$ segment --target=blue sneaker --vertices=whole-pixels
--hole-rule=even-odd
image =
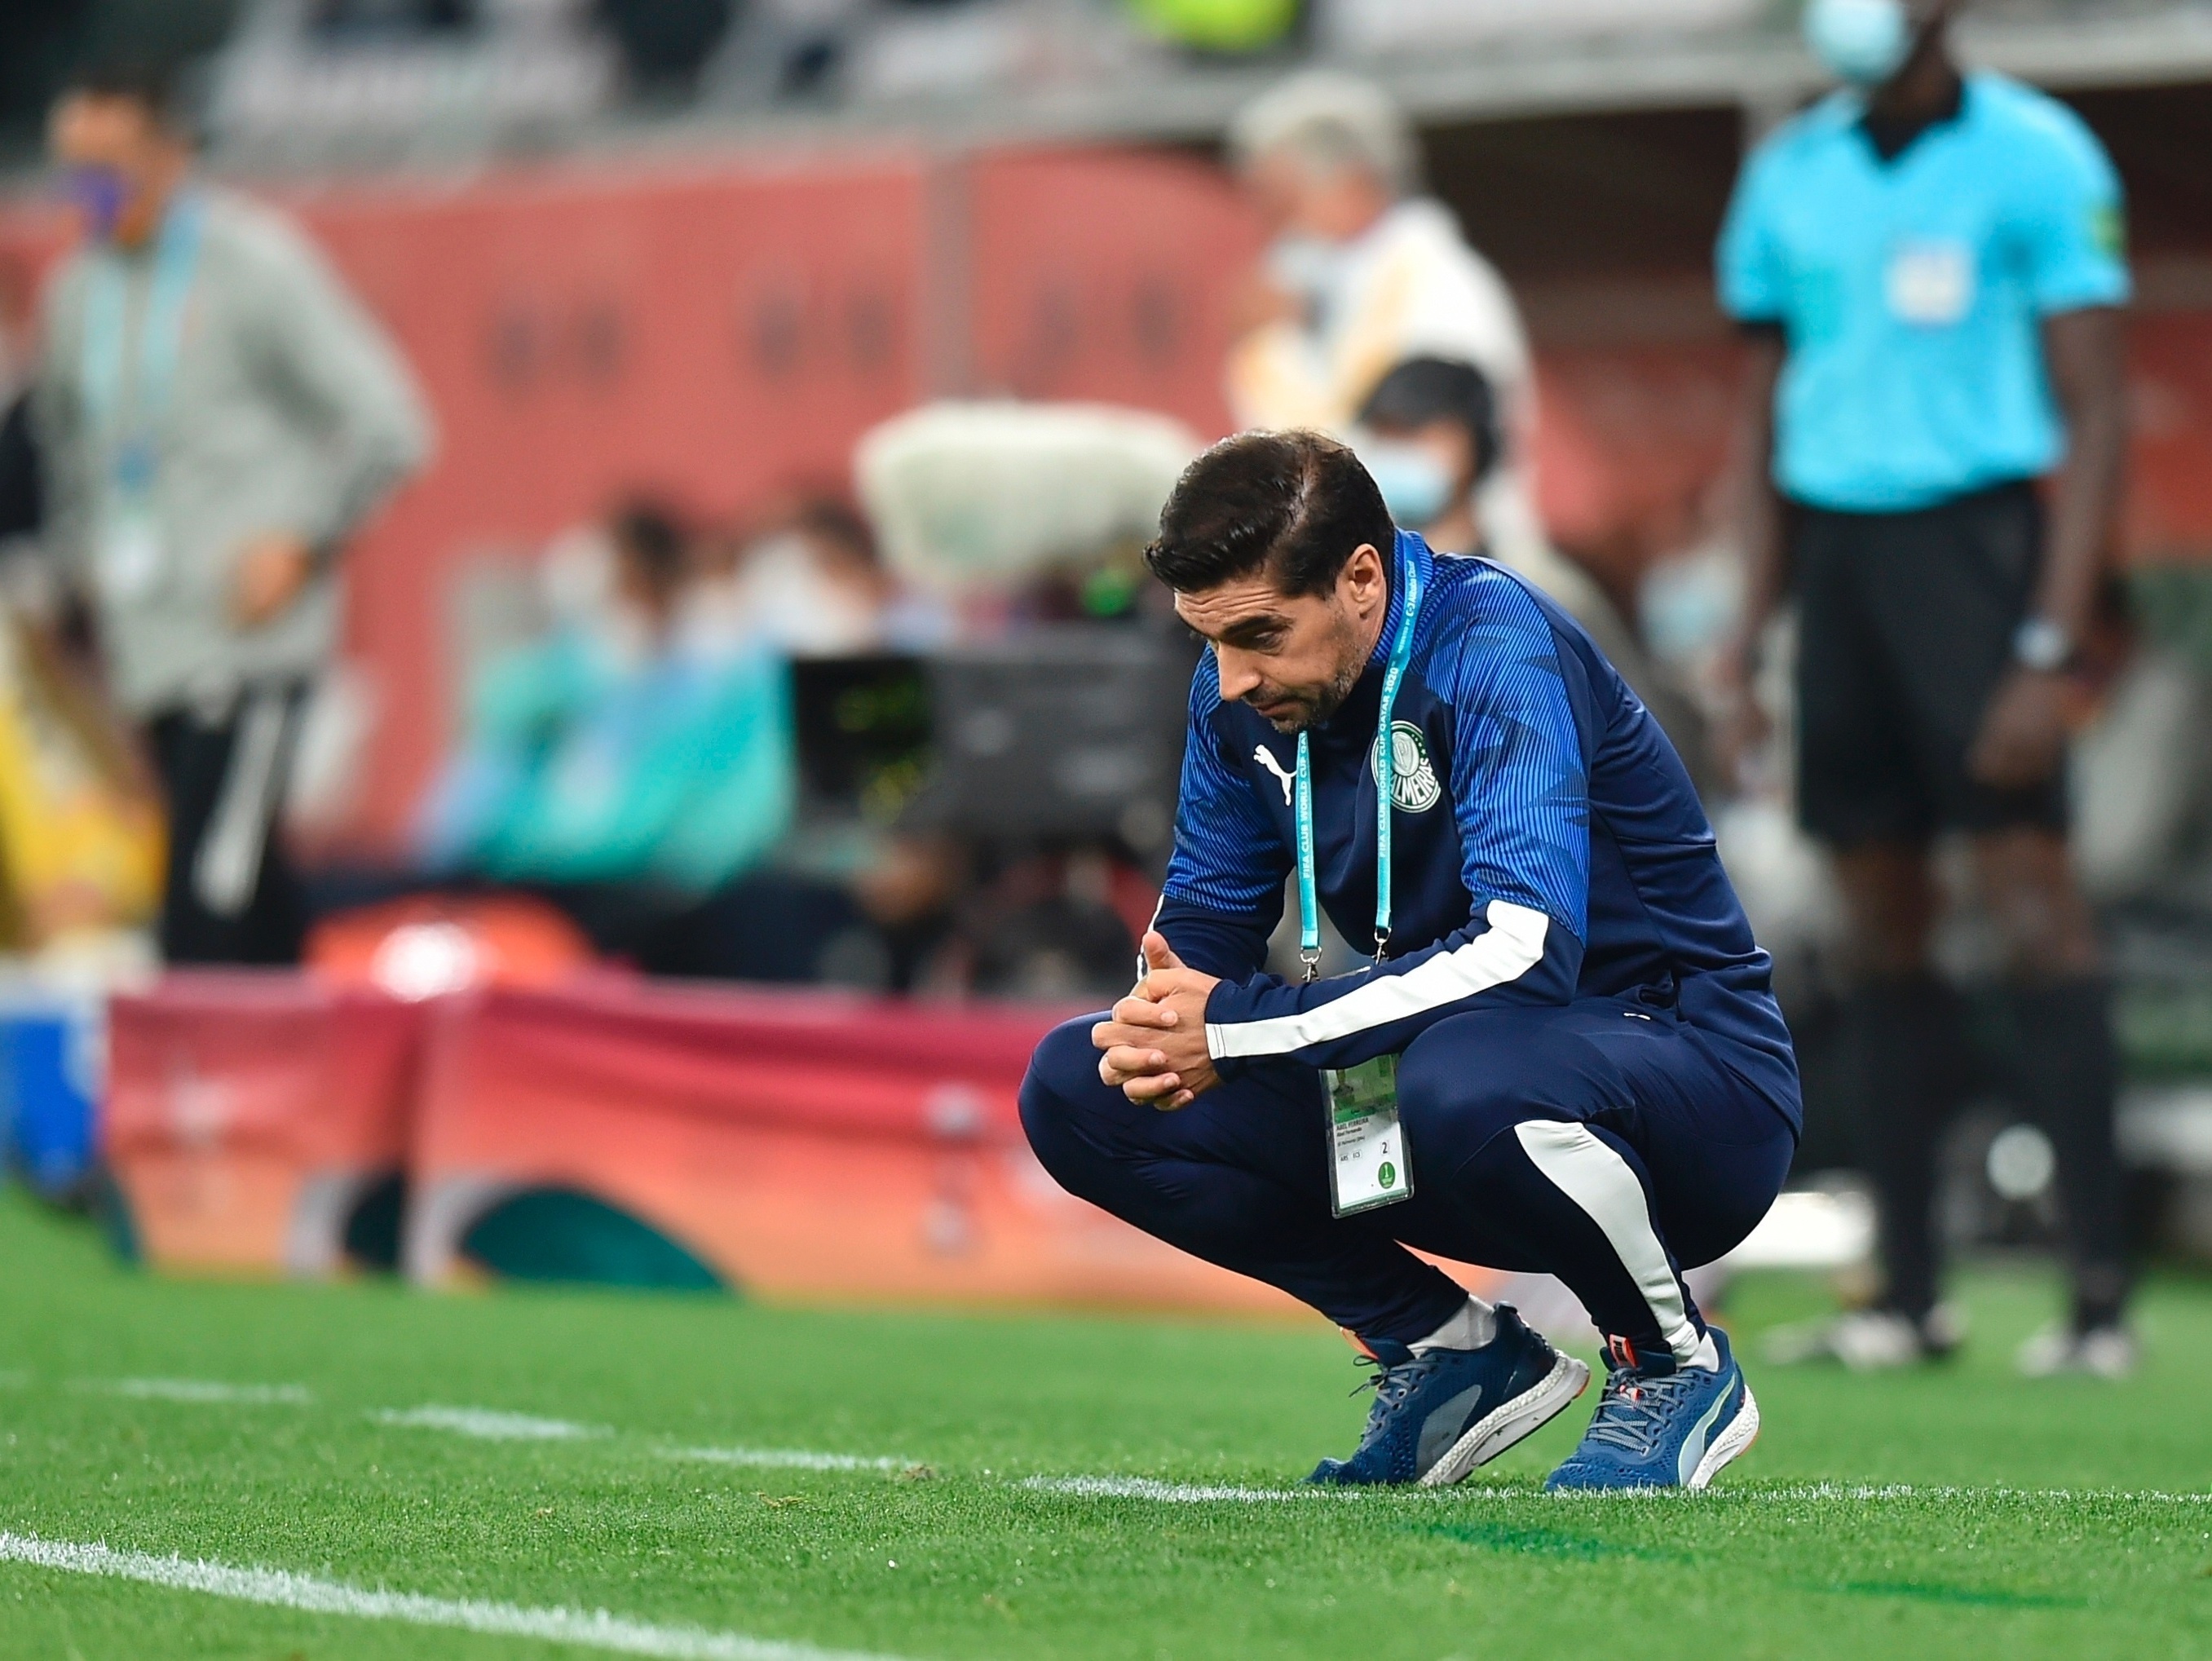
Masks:
[[[1674,1366],[1669,1355],[1662,1371],[1609,1345],[1609,1373],[1593,1420],[1577,1450],[1546,1482],[1547,1491],[1705,1488],[1718,1471],[1747,1449],[1759,1430],[1759,1411],[1734,1359],[1727,1335],[1717,1328],[1709,1328],[1720,1359],[1718,1369]]]
[[[1451,1484],[1534,1432],[1571,1403],[1588,1384],[1590,1369],[1578,1360],[1561,1354],[1522,1321],[1510,1305],[1497,1308],[1498,1333],[1492,1342],[1477,1350],[1432,1349],[1373,1359],[1376,1396],[1359,1447],[1350,1460],[1323,1459],[1306,1481],[1318,1484]]]

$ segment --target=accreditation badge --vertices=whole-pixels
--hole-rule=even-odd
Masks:
[[[1962,243],[1945,240],[1919,240],[1903,243],[1893,251],[1884,275],[1885,298],[1892,315],[1899,322],[1922,328],[1947,328],[1962,322],[1972,307],[1976,295],[1976,265],[1972,250]]]
[[[97,576],[101,591],[112,603],[127,603],[142,599],[155,587],[161,576],[164,555],[161,528],[149,504],[121,503],[105,517],[97,551]]]
[[[1397,1056],[1386,1054],[1349,1069],[1323,1071],[1330,1124],[1333,1214],[1340,1217],[1401,1202],[1412,1196],[1413,1185],[1403,1129],[1400,1121],[1396,1080]]]

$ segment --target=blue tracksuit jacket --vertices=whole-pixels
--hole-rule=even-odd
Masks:
[[[1224,1078],[1247,1059],[1283,1056],[1320,1067],[1344,1067],[1404,1047],[1431,1022],[1469,1009],[1637,995],[1722,1043],[1717,1053],[1796,1128],[1802,1116],[1791,1041],[1771,990],[1771,970],[1717,858],[1712,831],[1679,758],[1658,725],[1575,621],[1515,575],[1481,558],[1434,555],[1416,535],[1399,533],[1396,557],[1417,561],[1428,576],[1410,659],[1395,708],[1394,908],[1389,958],[1380,967],[1302,986],[1260,971],[1295,860],[1291,786],[1296,744],[1242,703],[1224,703],[1210,651],[1194,675],[1176,837],[1157,925],[1185,962],[1224,979],[1207,1006],[1208,1043]],[[1310,733],[1320,902],[1346,940],[1372,950],[1376,851],[1376,727],[1383,664],[1397,629],[1403,588],[1395,578],[1375,658],[1342,709]]]

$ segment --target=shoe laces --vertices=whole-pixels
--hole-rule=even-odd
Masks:
[[[1687,1369],[1662,1375],[1624,1368],[1610,1372],[1584,1439],[1616,1447],[1639,1457],[1648,1457],[1657,1449],[1667,1422],[1698,1381]]]
[[[1355,1358],[1355,1365],[1373,1370],[1348,1393],[1354,1396],[1369,1389],[1375,1392],[1362,1445],[1373,1438],[1433,1366],[1426,1354],[1416,1354],[1407,1361],[1389,1366],[1372,1357],[1363,1355]]]

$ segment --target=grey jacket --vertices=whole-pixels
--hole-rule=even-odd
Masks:
[[[138,332],[155,263],[151,252],[81,248],[59,266],[46,292],[40,374],[33,405],[48,490],[46,543],[93,599],[116,698],[141,715],[185,704],[220,708],[245,684],[310,678],[326,666],[337,642],[340,593],[332,558],[349,534],[430,451],[430,423],[411,379],[386,338],[301,232],[278,214],[228,192],[199,185],[206,208],[172,386],[155,433],[159,466],[153,507],[163,555],[156,576],[140,593],[104,593],[95,556],[111,466],[102,435],[88,430],[83,390],[87,283],[94,261],[121,260],[127,282],[121,403],[126,417],[137,393]],[[242,630],[234,619],[234,568],[244,545],[272,531],[302,533],[321,553],[316,574],[296,602],[261,629]]]

